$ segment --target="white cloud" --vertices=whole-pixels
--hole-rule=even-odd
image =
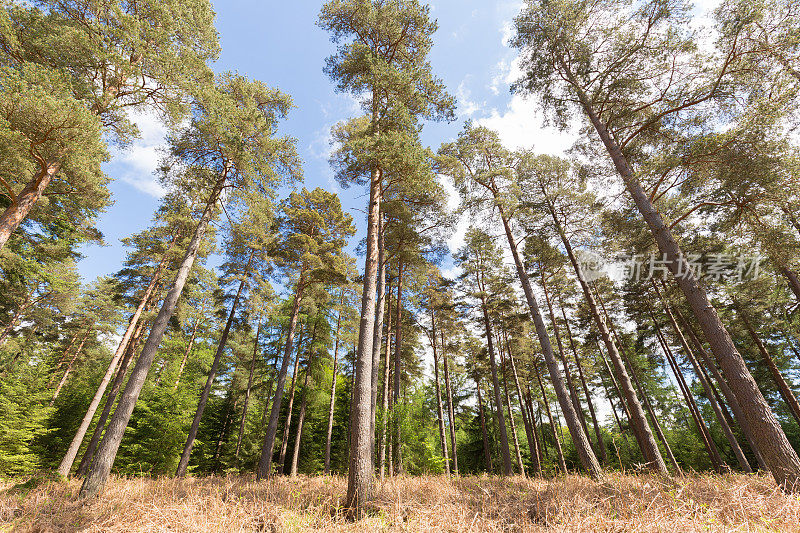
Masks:
[[[164,123],[158,117],[151,113],[131,112],[128,117],[139,128],[140,136],[130,145],[124,148],[112,148],[112,162],[118,164],[122,170],[116,176],[124,182],[149,195],[159,198],[165,194],[166,190],[158,181],[155,175],[161,156],[160,150],[166,146],[166,137],[168,130]]]
[[[540,153],[563,155],[574,143],[579,138],[576,128],[566,131],[560,131],[554,127],[544,125],[544,117],[540,107],[533,99],[526,99],[519,95],[513,95],[510,102],[502,112],[492,108],[490,115],[475,121],[480,125],[497,131],[504,145],[512,149],[528,148]]]
[[[470,117],[487,105],[485,102],[478,103],[471,99],[471,92],[466,86],[469,81],[470,76],[468,76],[463,80],[462,80],[457,89],[456,94],[457,100],[459,104],[459,114],[465,117]]]

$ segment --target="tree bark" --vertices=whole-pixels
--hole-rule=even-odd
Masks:
[[[639,211],[651,231],[659,250],[691,307],[710,346],[737,399],[762,455],[777,483],[789,490],[800,490],[800,459],[789,442],[778,421],[763,396],[704,289],[691,271],[683,253],[660,214],[655,208],[632,169],[618,142],[609,133],[592,106],[588,97],[574,78],[566,65],[562,63],[566,75],[572,85],[576,88],[581,105],[598,134]]]
[[[230,330],[241,295],[247,282],[251,263],[255,253],[254,248],[250,254],[244,270],[243,276],[234,299],[216,351],[215,356],[204,387],[201,394],[197,407],[176,472],[176,477],[183,477],[186,473],[191,453],[199,427],[217,372],[223,354],[226,346]]]
[[[293,303],[281,367],[278,374],[275,394],[271,408],[269,421],[256,474],[258,481],[272,474],[272,456],[285,386],[286,378],[293,348],[293,341],[300,310],[300,304],[305,286],[305,272],[302,272],[298,281]]]
[[[92,497],[97,496],[108,478],[124,433],[156,353],[189,275],[214,208],[228,175],[228,167],[225,172],[220,176],[211,193],[202,216],[198,223],[173,283],[153,324],[151,331],[124,390],[119,403],[96,453],[96,457],[80,491],[81,497]]]
[[[382,195],[382,170],[376,166],[372,171],[370,180],[365,263],[358,342],[356,353],[353,399],[351,406],[348,487],[345,505],[355,517],[360,517],[365,504],[372,498],[374,479],[371,448],[373,439],[369,433],[373,426],[371,420],[372,365],[373,355],[372,346],[374,335],[378,265],[378,249],[379,217]],[[378,136],[378,115],[377,100],[373,98],[372,124]]]
[[[404,266],[402,261],[398,261],[398,287],[396,303],[395,320],[395,345],[393,387],[393,399],[392,418],[394,425],[393,443],[394,461],[394,472],[401,475],[403,470],[402,459],[402,447],[401,422],[399,413],[397,411],[400,399],[400,385],[402,345],[402,299]]]
[[[384,366],[383,389],[381,430],[379,448],[379,464],[380,480],[384,481],[387,453],[387,449],[389,445],[388,429],[389,425],[389,407],[390,385],[390,363],[391,347],[392,325],[391,301],[392,291],[389,286],[387,301],[388,314],[387,319],[387,331],[384,355]],[[391,465],[389,469],[391,475]],[[392,459],[390,454],[389,459]]]
[[[183,355],[173,387],[173,391],[177,390],[181,378],[195,341],[198,328],[201,321],[200,315],[198,316],[195,321],[189,341]],[[205,310],[205,304],[206,300],[204,300],[201,310],[201,315]]]
[[[378,265],[377,296],[375,322],[373,332],[371,377],[371,403],[370,430],[369,434],[371,439],[370,448],[372,456],[371,463],[374,467],[376,449],[375,434],[376,436],[375,425],[379,379],[380,354],[386,299],[386,276],[384,242],[384,229],[383,214],[379,212]]]
[[[535,434],[535,429],[532,420],[532,413],[528,413],[525,400],[521,389],[515,362],[510,343],[506,340],[508,359],[511,365],[516,389],[525,427],[526,436],[529,446],[530,454],[534,472],[538,477],[542,474],[541,470],[540,453],[538,443],[538,439]]]
[[[503,386],[505,394],[504,394],[510,422],[517,464],[521,476],[525,476],[525,470],[520,449],[519,443],[510,396],[510,389],[508,383],[507,370],[507,365],[505,360],[503,347],[498,338],[498,346],[500,354],[502,372],[503,376]]]
[[[40,198],[44,191],[60,168],[59,162],[51,162],[44,165],[44,166],[31,181],[27,183],[20,193],[13,198],[11,203],[0,217],[0,249],[2,249],[12,234],[29,213],[35,204]]]

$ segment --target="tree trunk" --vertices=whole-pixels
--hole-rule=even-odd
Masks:
[[[303,387],[303,394],[299,416],[295,442],[290,472],[290,477],[296,477],[298,470],[299,453],[303,431],[307,404],[308,390],[308,380],[311,363],[310,354],[306,366]]]
[[[498,348],[500,353],[502,373],[503,375],[503,386],[505,394],[505,399],[510,423],[517,463],[520,475],[525,476],[525,470],[520,449],[513,409],[512,408],[507,375],[507,365],[505,360],[503,347],[498,339]]]
[[[607,464],[607,453],[601,430],[599,425],[589,389],[585,378],[580,360],[576,348],[564,307],[560,305],[566,329],[567,335],[576,365],[584,394],[585,394],[590,415],[597,440],[597,448],[600,454],[600,460],[603,465]]]
[[[381,430],[379,448],[379,463],[380,481],[384,480],[386,467],[387,449],[389,445],[388,426],[389,428],[389,407],[390,385],[390,363],[391,347],[392,325],[391,301],[392,291],[389,286],[387,301],[388,314],[387,319],[387,331],[385,348],[384,353],[384,366],[383,389]],[[391,475],[391,465],[390,464],[389,471]],[[389,458],[391,462],[391,454]]]
[[[83,440],[108,385],[127,346],[131,339],[133,333],[159,279],[161,270],[166,261],[165,256],[158,265],[136,309],[131,317],[127,328],[116,350],[88,408],[75,435],[72,440],[65,455],[56,471],[63,476],[68,476]]]
[[[659,342],[673,372],[688,408],[694,420],[701,438],[706,449],[712,464],[717,471],[722,473],[722,462],[719,452],[703,419],[695,401],[675,358],[661,331],[655,318],[651,311],[651,316]]]
[[[489,316],[485,293],[481,282],[481,307],[484,321],[484,325],[487,341],[493,389],[495,413],[495,419],[498,427],[503,465],[502,475],[508,476],[513,474],[513,470],[510,455],[505,418],[503,413],[499,379],[498,378],[498,373],[491,321]]]
[[[677,307],[674,307],[673,310],[676,317],[682,324],[685,330],[688,334],[695,348],[700,355],[703,362],[713,375],[728,404],[733,412],[734,418],[739,425],[746,440],[758,463],[760,468],[765,471],[769,470],[759,450],[755,439],[741,410],[741,408],[736,397],[726,381],[719,371],[697,336],[694,330]]]
[[[788,284],[798,301],[800,301],[800,280],[798,277],[797,273],[793,271],[786,267],[779,267],[781,273],[787,278]]]
[[[131,360],[132,360],[139,342],[143,329],[144,323],[140,321],[134,334],[126,349],[109,392],[106,399],[103,410],[97,422],[91,439],[86,449],[76,472],[77,476],[85,476],[90,465],[96,449],[105,428],[106,423],[117,396],[121,388]]]
[[[227,403],[222,428],[220,432],[215,446],[215,450],[212,459],[212,473],[216,473],[219,469],[220,463],[219,459],[222,451],[223,445],[226,439],[231,417],[231,411],[235,411],[238,402],[238,398],[231,403],[230,398],[230,391],[226,403]]]
[[[442,354],[447,402],[447,411],[449,423],[449,431],[451,443],[451,452],[453,463],[453,473],[457,476],[459,475],[458,466],[458,462],[457,447],[455,429],[455,420],[452,390],[450,378],[448,357],[447,350],[444,338],[444,331],[440,329],[440,334],[442,342]]]
[[[337,319],[334,337],[334,345],[332,371],[332,377],[331,396],[329,405],[325,452],[324,461],[324,472],[327,476],[330,472],[331,443],[333,426],[338,366],[338,356],[340,335],[341,315],[344,305],[344,290],[343,286],[340,290],[339,310],[337,314]]]
[[[290,388],[283,435],[279,452],[277,467],[278,474],[285,474],[285,461],[288,445],[289,435],[293,412],[293,406],[296,389],[296,380],[299,370],[301,355],[303,330],[301,325],[301,332],[298,338],[298,343]],[[313,339],[310,346],[313,346]],[[314,334],[312,331],[312,340]],[[316,330],[316,324],[314,330]]]
[[[345,507],[349,508],[354,516],[361,517],[363,507],[372,497],[374,478],[371,447],[373,440],[369,430],[373,427],[371,421],[372,365],[373,355],[372,346],[374,335],[378,265],[379,216],[381,205],[382,172],[377,165],[372,171],[370,180],[365,263],[358,342],[356,353],[353,399],[350,412],[350,435],[348,485]],[[377,102],[374,98],[372,122],[377,134],[378,113]]]
[[[565,248],[570,261],[582,290],[592,316],[605,345],[616,374],[617,381],[624,395],[630,422],[635,436],[648,467],[664,474],[668,474],[668,470],[649,426],[643,409],[618,350],[612,339],[606,322],[602,319],[591,291],[578,262],[570,242],[552,205],[548,205],[548,209],[554,222],[555,227]]]
[[[222,356],[224,352],[229,334],[240,298],[246,284],[249,273],[250,266],[255,252],[254,248],[250,254],[244,270],[243,276],[234,299],[216,351],[215,356],[204,387],[201,394],[193,421],[192,422],[187,438],[176,472],[176,477],[183,477],[186,473],[191,453],[208,398],[210,394]]]
[[[52,406],[58,397],[72,370],[74,364],[79,356],[84,345],[92,329],[90,326],[87,330],[72,358],[71,358],[65,371],[57,386],[49,405]]]
[[[483,441],[483,445],[485,464],[486,469],[489,474],[493,473],[493,468],[486,425],[485,413],[482,400],[481,389],[479,381],[476,378],[477,402],[478,400],[479,414]]]
[[[60,168],[60,164],[56,162],[50,162],[45,165],[31,181],[27,183],[20,193],[13,198],[11,203],[0,217],[0,249],[2,249],[12,234],[29,213],[35,204],[40,198],[44,191]]]
[[[431,303],[431,318],[432,332],[430,337],[433,354],[433,360],[437,413],[437,419],[439,431],[440,442],[444,463],[445,475],[450,476],[450,467],[447,440],[444,425],[444,417],[441,398],[439,374],[438,367],[438,355],[436,337],[435,312]]]
[[[197,330],[201,321],[201,317],[199,315],[195,321],[189,341],[185,350],[181,361],[173,388],[173,391],[177,390],[181,378],[192,349],[194,343],[196,339]],[[206,300],[204,300],[201,310],[201,315],[205,310],[205,304]]]
[[[567,474],[567,468],[560,439],[560,435],[557,433],[555,421],[552,414],[544,385],[537,367],[535,363],[533,365],[534,370],[540,389],[542,396],[542,402],[545,408],[547,416],[551,426],[551,430],[553,434],[558,458],[558,464],[563,474]]]
[[[743,309],[735,300],[734,303],[735,307],[741,320],[759,351],[776,384],[783,399],[796,421],[800,424],[800,406],[793,392],[779,370],[773,359],[755,330]]]
[[[538,440],[535,435],[535,430],[532,419],[532,413],[529,413],[526,407],[526,403],[521,389],[515,362],[510,343],[506,340],[508,359],[511,365],[516,389],[524,423],[526,436],[529,446],[530,454],[535,476],[541,476],[541,470],[540,453],[538,444]]]
[[[375,425],[379,379],[380,355],[386,299],[386,276],[384,242],[383,234],[384,228],[383,215],[379,212],[378,265],[377,296],[375,320],[373,332],[371,378],[371,402],[370,429],[369,433],[371,441],[370,446],[372,457],[370,462],[374,467],[376,450],[375,441]]]
[[[599,479],[603,477],[600,466],[569,397],[568,391],[564,385],[564,380],[554,354],[543,318],[533,292],[528,274],[525,270],[508,220],[501,205],[497,205],[515,265],[518,276],[523,288],[530,313],[533,320],[544,358],[559,403],[561,407],[571,436],[582,465],[592,479]]]
[[[261,328],[261,322],[262,318],[260,315],[259,317],[254,344],[253,354],[249,371],[248,380],[244,398],[243,409],[238,432],[236,449],[235,452],[235,459],[238,461],[241,448],[249,402],[252,386],[255,367],[259,350],[259,340]]]
[[[300,304],[305,284],[305,272],[303,272],[299,279],[293,303],[281,367],[278,374],[275,394],[270,412],[269,421],[255,478],[259,480],[271,475],[272,458],[277,428],[285,386],[287,372],[292,353],[294,336],[300,310]]]
[[[228,173],[227,168],[214,187],[179,268],[174,281],[153,324],[151,331],[128,381],[119,403],[96,453],[96,457],[80,491],[82,497],[96,497],[108,478],[124,433],[156,353],[189,275],[215,205],[227,178]]]
[[[715,415],[742,470],[747,473],[752,473],[752,470],[736,438],[723,413],[722,409],[710,384],[687,342],[677,323],[669,305],[654,283],[652,284],[661,301],[667,316],[675,334],[677,337],[687,358],[690,362],[696,374],[715,413]]]
[[[401,260],[398,263],[398,286],[395,316],[395,342],[393,396],[392,418],[394,425],[393,445],[395,474],[402,474],[403,469],[402,460],[402,447],[401,422],[399,414],[397,410],[400,398],[400,377],[402,346],[402,298],[404,266]]]
[[[620,147],[597,115],[586,95],[572,77],[570,80],[578,90],[579,100],[608,152],[627,189],[651,231],[659,250],[691,307],[710,346],[737,399],[762,455],[777,483],[788,490],[800,490],[800,459],[789,442],[778,421],[763,396],[704,289],[692,272],[681,249],[636,177]]]
[[[589,432],[585,422],[585,416],[582,410],[566,356],[549,293],[545,279],[546,273],[542,269],[541,282],[545,299],[557,344],[558,354],[564,368],[564,373],[574,410],[579,419],[582,428],[588,439]]]

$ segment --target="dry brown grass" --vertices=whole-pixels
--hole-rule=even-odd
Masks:
[[[0,484],[0,531],[48,532],[53,531],[216,531],[230,533],[238,531],[592,531],[800,531],[800,497],[783,494],[768,476],[694,476],[673,480],[647,476],[613,475],[604,483],[596,483],[584,477],[569,476],[551,480],[534,480],[521,478],[467,477],[449,480],[443,477],[404,477],[388,480],[380,486],[369,516],[355,523],[346,519],[340,507],[347,480],[339,477],[317,477],[279,478],[259,483],[244,477],[170,479],[112,479],[97,500],[82,502],[76,499],[80,481],[47,482],[27,491]]]

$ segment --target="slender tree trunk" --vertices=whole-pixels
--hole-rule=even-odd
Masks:
[[[228,175],[227,169],[218,180],[211,194],[181,263],[172,286],[168,293],[154,322],[151,331],[124,390],[119,403],[96,453],[96,457],[80,491],[81,497],[92,497],[97,496],[108,478],[124,433],[156,353],[189,275],[214,208]]]
[[[175,382],[173,386],[173,391],[177,390],[184,370],[194,344],[196,337],[198,328],[201,321],[201,316],[198,316],[195,321],[190,338],[183,355],[177,374]],[[205,310],[205,304],[206,300],[204,300],[201,310],[201,315]]]
[[[298,282],[293,303],[281,367],[278,374],[275,394],[270,412],[269,420],[256,475],[257,479],[262,479],[272,474],[272,458],[278,422],[288,369],[291,358],[294,336],[300,310],[300,304],[305,284],[304,272]]]
[[[238,461],[242,443],[250,397],[252,386],[255,367],[259,350],[259,340],[261,328],[261,321],[263,317],[260,316],[258,322],[254,345],[253,354],[249,371],[248,380],[244,399],[243,408],[237,439],[237,443],[235,453],[235,459]]]
[[[495,418],[498,428],[499,433],[503,466],[502,475],[507,476],[512,475],[513,471],[510,454],[505,418],[503,413],[499,379],[498,374],[495,350],[491,322],[488,311],[488,306],[481,282],[481,307],[484,321],[484,325],[487,341],[491,374],[492,378],[494,406],[495,408]]]
[[[183,477],[186,473],[191,453],[208,398],[210,394],[222,356],[224,352],[229,334],[240,298],[246,284],[255,250],[252,250],[245,267],[243,276],[234,299],[216,351],[215,356],[204,387],[201,394],[198,404],[176,472],[176,477]]]
[[[564,373],[574,410],[588,439],[589,432],[585,422],[585,417],[580,404],[578,394],[575,388],[574,383],[568,363],[553,308],[547,285],[545,278],[546,274],[543,269],[541,278],[541,282],[552,326],[557,343],[558,354],[564,368]]]
[[[505,360],[503,348],[498,339],[498,346],[501,358],[501,365],[503,377],[503,386],[505,394],[505,399],[510,421],[511,429],[518,468],[521,475],[525,477],[525,470],[520,449],[519,443],[511,400],[507,374],[507,365]]]
[[[696,374],[715,413],[717,419],[742,470],[747,473],[752,473],[752,470],[727,420],[717,399],[715,392],[695,357],[677,323],[669,305],[654,283],[653,286],[662,303],[663,307],[675,334],[679,340],[682,348],[687,358],[690,362]]]
[[[796,421],[800,424],[800,406],[793,392],[779,370],[773,359],[755,330],[743,309],[735,300],[734,305],[741,320],[761,355],[775,382],[782,397]]]
[[[447,441],[444,425],[444,417],[441,397],[438,364],[438,355],[436,337],[436,331],[435,312],[433,308],[433,304],[431,304],[431,318],[432,332],[430,337],[433,354],[434,375],[437,411],[437,419],[439,431],[440,442],[444,463],[445,475],[450,476],[450,466]]]
[[[676,317],[682,324],[697,352],[701,357],[703,362],[713,375],[721,391],[732,411],[735,419],[739,425],[746,440],[758,463],[760,468],[765,471],[769,470],[759,450],[754,437],[741,410],[741,408],[736,397],[726,381],[717,368],[710,356],[706,351],[691,325],[687,321],[678,308],[674,306],[673,310]]]
[[[524,422],[526,437],[528,442],[533,469],[535,475],[540,476],[542,472],[541,471],[540,453],[538,444],[538,440],[535,435],[535,431],[532,419],[532,413],[529,413],[526,407],[526,403],[521,389],[515,362],[510,343],[506,341],[508,359],[511,365],[517,394]]]
[[[395,341],[393,396],[392,418],[394,425],[393,445],[395,474],[402,474],[403,469],[402,460],[402,447],[401,422],[399,413],[397,411],[400,399],[400,376],[402,348],[402,298],[404,266],[401,260],[398,263],[398,287],[396,303],[395,320]]]
[[[580,360],[577,351],[566,314],[563,305],[560,305],[566,329],[567,335],[576,365],[581,383],[586,399],[597,441],[597,447],[600,454],[601,463],[604,465],[608,462],[606,449],[602,434],[597,418],[589,389],[585,378]]]
[[[49,405],[52,406],[58,397],[70,374],[73,368],[73,366],[79,356],[86,341],[92,329],[90,326],[87,330],[73,356],[70,360],[64,373],[55,390]]]
[[[304,424],[307,405],[308,389],[308,379],[310,371],[311,361],[309,356],[306,366],[303,387],[303,395],[300,410],[293,453],[290,474],[291,477],[296,477],[298,470],[299,453],[303,431]]]
[[[345,290],[343,286],[340,290],[339,307],[334,338],[334,345],[332,371],[332,375],[331,396],[329,405],[325,452],[324,461],[324,472],[327,476],[330,471],[331,444],[334,416],[336,389],[338,366],[338,356],[340,335],[341,319],[341,314],[344,307],[344,296]]]
[[[226,403],[227,403],[222,428],[218,436],[212,460],[212,473],[216,473],[219,469],[220,461],[219,461],[224,443],[226,439],[231,419],[231,412],[235,410],[238,402],[238,398],[231,403],[230,398],[230,391]]]
[[[710,433],[705,423],[689,388],[673,354],[660,330],[655,317],[651,314],[651,318],[653,322],[659,342],[672,370],[688,408],[698,430],[699,434],[708,454],[712,464],[718,472],[722,473],[722,461],[715,443],[711,437]]]
[[[121,388],[130,363],[133,358],[143,330],[144,323],[140,321],[134,334],[126,349],[123,357],[121,361],[114,380],[106,398],[105,405],[97,422],[91,439],[86,449],[76,472],[77,476],[85,476],[87,472],[96,449],[105,428],[105,426],[117,396]]]
[[[63,351],[47,384],[48,388],[52,386],[55,382],[55,377],[57,373],[63,366],[66,362],[73,347],[78,340],[80,336],[80,329],[73,336],[66,349]]]
[[[375,435],[376,437],[375,425],[379,379],[380,354],[386,299],[386,275],[384,241],[384,228],[383,215],[379,212],[378,267],[377,294],[375,321],[373,332],[371,377],[371,396],[370,437],[371,441],[370,448],[372,456],[371,463],[374,467],[376,450]]]
[[[110,362],[106,372],[101,381],[76,433],[73,438],[56,472],[63,476],[68,476],[83,440],[108,385],[129,342],[157,283],[166,258],[159,263],[136,309],[130,319],[125,332]]]
[[[551,411],[545,388],[536,364],[534,363],[533,367],[540,389],[542,396],[542,400],[551,428],[554,438],[558,459],[558,464],[561,471],[565,474],[567,473],[567,468],[559,434],[557,433],[555,421]]]
[[[480,383],[476,378],[476,385],[478,406],[483,442],[483,447],[486,471],[490,474],[493,473],[493,468],[486,425],[485,413],[482,399]]]
[[[385,348],[384,353],[384,366],[383,389],[381,431],[379,449],[379,462],[380,480],[383,481],[385,475],[387,450],[389,443],[388,429],[389,425],[389,407],[390,385],[390,366],[392,323],[391,302],[392,290],[389,286],[387,301],[388,314],[387,319],[387,331]],[[391,464],[389,470],[391,475]],[[391,461],[391,454],[389,458]]]
[[[288,447],[288,443],[293,411],[293,406],[296,388],[296,379],[299,371],[299,367],[301,356],[303,329],[298,338],[298,343],[290,388],[289,389],[289,397],[282,440],[279,452],[277,467],[277,472],[281,474],[285,473],[285,459]],[[310,346],[313,346],[313,339]]]
[[[13,198],[11,204],[8,206],[0,217],[0,249],[2,249],[12,234],[29,213],[44,191],[60,168],[59,162],[48,162],[36,175],[31,181],[27,183],[20,193]]]
[[[552,205],[548,205],[548,209],[552,217],[554,224],[568,255],[596,326],[605,345],[615,371],[617,380],[621,389],[624,394],[630,421],[633,431],[648,467],[664,474],[668,474],[667,468],[654,437],[647,422],[645,414],[619,352],[610,335],[609,328],[597,309],[597,305],[570,243]]]
[[[345,506],[350,509],[352,514],[360,517],[362,513],[362,506],[371,500],[374,483],[374,471],[372,463],[372,448],[373,439],[370,430],[373,426],[370,420],[372,414],[371,401],[374,328],[375,322],[377,278],[379,263],[378,250],[379,222],[382,194],[382,170],[376,166],[372,172],[370,181],[365,264],[359,328],[358,346],[356,352],[353,400],[351,405],[348,486]],[[373,94],[373,105],[372,124],[375,130],[375,136],[379,136],[378,119],[377,95]]]
[[[444,338],[444,331],[440,327],[440,333],[442,344],[442,355],[444,371],[447,405],[447,411],[449,423],[449,431],[451,443],[451,452],[453,463],[453,473],[457,476],[459,475],[458,466],[458,462],[457,447],[455,429],[455,418],[452,391],[449,368],[448,355],[446,345]]]
[[[568,392],[564,384],[564,380],[555,357],[541,312],[535,298],[528,275],[524,268],[510,224],[503,210],[502,205],[498,205],[498,209],[515,265],[517,273],[523,288],[530,313],[533,320],[542,351],[558,401],[561,406],[571,436],[582,465],[592,479],[599,479],[603,477],[599,463],[592,449],[587,436],[583,429],[577,414],[571,403]]]
[[[566,66],[562,63],[568,78],[578,90],[579,100],[603,143],[633,200],[651,231],[659,250],[691,307],[710,346],[737,399],[762,455],[777,483],[789,490],[800,490],[800,458],[791,445],[748,369],[705,291],[689,267],[686,258],[660,214],[655,208],[629,164],[620,146],[608,131],[596,113],[589,100]]]

